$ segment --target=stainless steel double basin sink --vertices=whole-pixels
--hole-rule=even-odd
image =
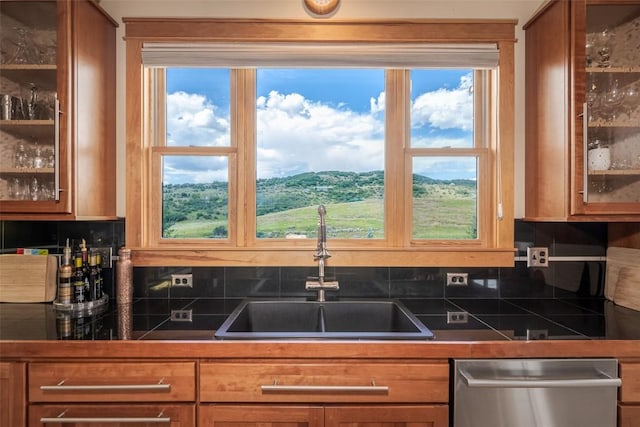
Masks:
[[[250,299],[242,302],[225,321],[215,333],[216,339],[234,340],[303,339],[341,339],[364,340],[420,340],[433,339],[433,334],[398,300],[342,300],[321,302],[294,299],[290,300],[256,300]]]

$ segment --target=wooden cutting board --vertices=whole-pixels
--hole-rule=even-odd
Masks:
[[[607,253],[605,287],[605,297],[618,305],[640,311],[640,249],[625,248],[617,247],[609,247]]]
[[[52,302],[56,296],[57,257],[50,255],[20,255],[6,254],[0,256],[0,302],[23,303]]]

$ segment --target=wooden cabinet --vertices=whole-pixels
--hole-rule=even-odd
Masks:
[[[32,362],[28,366],[29,426],[57,425],[55,419],[65,419],[65,425],[124,425],[138,423],[151,426],[170,424],[177,427],[195,427],[196,397],[196,362],[103,362],[79,361],[75,362]]]
[[[398,405],[396,406],[384,405],[378,406],[347,406],[327,407],[325,410],[325,427],[376,427],[383,425],[392,424],[397,427],[444,427],[448,426],[448,407],[445,405],[420,405],[410,406]]]
[[[620,363],[620,376],[622,380],[619,396],[618,413],[618,427],[636,427],[640,426],[640,361],[632,361],[626,362],[624,361]]]
[[[407,406],[403,405],[347,406],[331,406],[323,407],[319,406],[265,405],[208,405],[200,407],[198,427],[221,427],[240,422],[246,426],[262,427],[267,426],[272,427],[296,425],[300,427],[377,427],[381,425],[393,425],[397,427],[448,427],[448,409],[446,405],[423,405]]]
[[[116,24],[93,0],[49,0],[44,1],[3,1],[0,14],[3,49],[0,65],[0,98],[3,102],[0,119],[0,219],[50,219],[115,218],[115,30]]]
[[[26,392],[25,388],[26,372],[26,364],[18,362],[0,362],[0,400],[2,408],[0,412],[0,427],[21,427],[25,426],[26,416]]]
[[[640,35],[640,4],[625,0],[578,0],[570,2],[555,0],[546,4],[524,27],[526,31],[525,101],[525,220],[640,221],[640,103],[637,98],[640,87],[640,56],[636,53]]]
[[[232,424],[242,423],[243,427],[288,427],[294,425],[298,427],[324,427],[324,414],[322,406],[292,405],[204,405],[199,408],[198,427],[227,427]]]
[[[356,361],[317,362],[282,361],[262,362],[201,362],[200,367],[200,397],[199,426],[212,427],[240,421],[252,424],[278,425],[284,423],[295,423],[311,427],[328,427],[361,426],[387,424],[444,427],[448,425],[449,368],[447,361],[394,363],[390,361],[383,363]],[[234,406],[233,402],[245,402]]]

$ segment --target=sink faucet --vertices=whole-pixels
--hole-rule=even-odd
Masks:
[[[308,290],[317,290],[317,300],[321,302],[325,302],[325,290],[339,290],[339,283],[334,279],[325,280],[325,264],[327,259],[331,257],[327,249],[326,238],[326,222],[325,224],[326,209],[324,205],[320,205],[318,208],[319,217],[317,235],[317,245],[316,252],[314,255],[314,261],[318,261],[318,270],[319,272],[317,277],[309,277],[306,282],[305,289]]]

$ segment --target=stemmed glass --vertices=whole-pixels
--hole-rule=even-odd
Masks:
[[[640,93],[637,86],[635,84],[631,84],[625,88],[624,93],[624,98],[623,103],[627,110],[626,113],[630,122],[632,119],[632,115],[637,108],[640,104]]]
[[[611,67],[610,57],[611,43],[616,34],[613,31],[608,29],[603,29],[605,30],[599,32],[594,35],[593,42],[593,46],[599,57],[597,63],[598,67],[605,68]]]
[[[598,98],[597,87],[595,83],[591,77],[587,84],[586,99],[588,110],[588,122],[592,122],[595,118],[593,112],[593,108]]]
[[[594,49],[595,51],[594,44],[594,40],[595,36],[592,34],[587,34],[586,37],[585,49],[586,59],[586,66],[589,67],[592,65],[594,57]]]
[[[621,107],[625,97],[624,91],[620,87],[617,79],[614,78],[607,91],[603,93],[600,102],[600,109],[603,116],[607,121],[611,122],[615,120]]]

